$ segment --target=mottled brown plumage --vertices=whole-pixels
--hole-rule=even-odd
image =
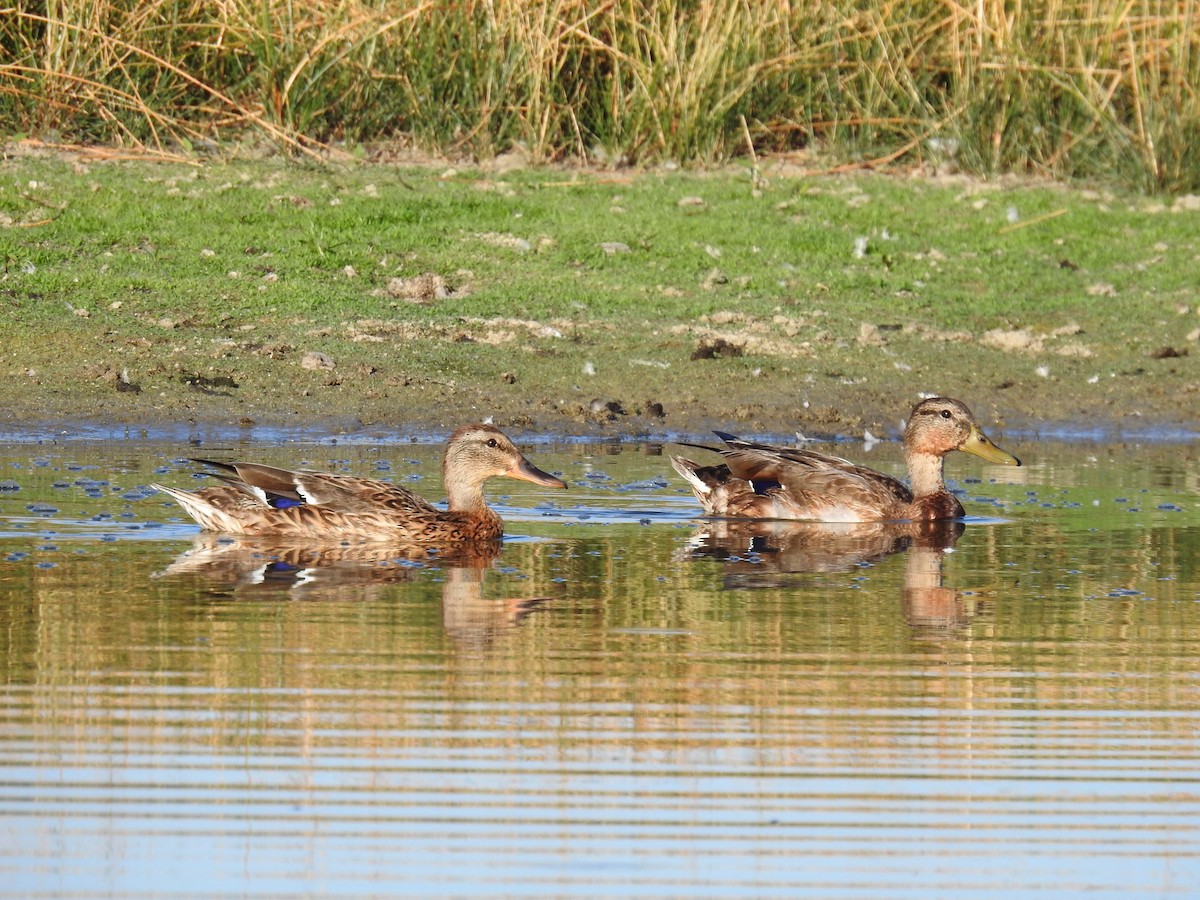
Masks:
[[[672,466],[686,479],[707,515],[747,518],[786,519],[832,522],[957,519],[965,513],[960,503],[946,488],[943,478],[943,457],[952,450],[963,450],[998,464],[1021,465],[1016,458],[994,445],[984,434],[965,404],[947,397],[923,400],[912,409],[903,440],[910,484],[840,458],[810,450],[760,444],[718,432],[727,447],[713,449],[724,457],[724,464],[703,466],[683,457],[672,457]]]
[[[503,532],[503,520],[487,505],[482,488],[489,478],[505,476],[555,488],[567,488],[563,481],[531,465],[506,435],[490,425],[477,424],[460,427],[448,440],[443,460],[443,479],[448,501],[445,511],[405,488],[386,482],[346,475],[288,470],[263,465],[195,460],[216,469],[223,485],[190,492],[158,485],[151,486],[170,495],[206,530],[236,534],[327,539],[362,538],[433,548],[500,539]]]

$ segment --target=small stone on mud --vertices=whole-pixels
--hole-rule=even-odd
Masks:
[[[260,346],[253,351],[256,355],[278,360],[295,350],[294,346],[284,343],[277,343]]]
[[[694,360],[741,357],[744,353],[744,348],[740,345],[734,344],[722,338],[703,339],[689,358]]]
[[[1168,346],[1164,346],[1151,351],[1148,356],[1152,359],[1166,359],[1187,357],[1189,351],[1185,348],[1181,350]]]
[[[335,369],[335,361],[328,355],[319,351],[306,351],[301,358],[301,367],[307,370],[312,370]]]
[[[609,419],[617,415],[628,415],[620,401],[612,400],[607,401],[599,399],[593,399],[589,405],[589,411],[594,414],[607,414]]]
[[[126,368],[118,372],[111,370],[107,370],[100,376],[102,380],[113,386],[117,392],[139,394],[142,390],[140,385],[132,382],[129,376],[128,369]]]

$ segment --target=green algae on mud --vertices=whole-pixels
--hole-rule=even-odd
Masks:
[[[438,431],[485,416],[517,432],[695,434],[713,427],[756,433],[893,433],[920,394],[945,393],[966,400],[987,428],[1078,429],[1103,434],[1190,429],[1199,381],[1191,354],[1200,333],[1194,272],[1200,253],[1200,204],[1036,182],[852,175],[814,178],[780,163],[708,172],[531,170],[510,172],[377,166],[312,169],[275,160],[185,166],[28,155],[12,158],[0,180],[0,226],[5,258],[0,295],[8,327],[0,333],[0,424],[11,430],[57,422],[162,427],[196,424],[351,430]]]

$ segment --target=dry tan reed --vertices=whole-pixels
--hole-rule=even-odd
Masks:
[[[443,153],[488,156],[520,143],[534,159],[708,161],[746,152],[747,132],[758,150],[789,150],[816,144],[851,161],[936,156],[973,172],[1027,170],[1067,175],[1117,172],[1146,189],[1193,189],[1200,186],[1200,25],[1197,0],[1127,0],[1120,4],[1066,0],[1016,5],[997,1],[798,4],[784,0],[465,0],[461,2],[233,0],[184,4],[155,0],[50,0],[0,10],[0,121],[7,132],[164,149],[254,129],[293,149],[402,137]]]

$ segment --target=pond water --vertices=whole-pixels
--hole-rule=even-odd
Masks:
[[[495,481],[489,495],[508,520],[508,540],[495,558],[410,560],[367,545],[282,547],[205,537],[147,483],[192,484],[187,455],[232,456],[391,478],[439,499],[438,447],[402,444],[260,444],[237,448],[130,442],[9,444],[0,453],[0,665],[0,896],[160,897],[423,895],[864,897],[1195,896],[1200,879],[1200,468],[1193,446],[1004,443],[1029,465],[1005,470],[959,454],[947,464],[971,517],[961,529],[738,528],[703,521],[658,444],[532,445],[529,458],[570,482],[568,493]],[[897,445],[837,448],[837,452],[900,473]]]

